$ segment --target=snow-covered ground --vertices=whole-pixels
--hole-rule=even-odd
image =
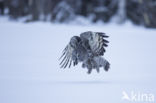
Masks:
[[[100,24],[94,25],[95,24],[86,25],[64,24],[55,24],[39,22],[32,23],[10,22],[4,18],[0,18],[0,103],[128,103],[135,103],[135,101],[122,100],[123,95],[122,92],[126,92],[130,98],[130,93],[133,92],[138,96],[144,94],[150,94],[154,95],[154,100],[156,97],[156,39],[156,29],[147,29],[142,27],[138,27],[128,23],[122,25],[110,24],[104,25]],[[94,70],[92,71],[91,75],[86,74],[87,70],[81,68],[81,64],[75,67],[64,69],[59,69],[59,63],[58,59],[61,55],[62,51],[73,35],[77,35],[85,31],[100,31],[105,33],[110,36],[109,40],[110,42],[106,52],[105,57],[111,64],[111,68],[109,72],[105,72],[102,68],[99,74]],[[137,103],[142,103],[146,102],[145,100],[141,101],[138,100]],[[152,103],[156,102],[155,100]]]

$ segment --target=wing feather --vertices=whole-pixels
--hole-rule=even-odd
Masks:
[[[66,68],[68,65],[68,69],[69,67],[70,69],[72,62],[75,63],[75,61],[72,56],[74,49],[71,45],[70,42],[65,48],[62,53],[61,57],[58,59],[61,60],[60,65],[61,67],[59,68]]]
[[[70,57],[70,61],[68,69],[69,68],[70,68],[72,63],[72,59]]]
[[[63,68],[67,68],[66,67],[69,61],[70,57],[67,57],[67,58],[63,65],[62,66]]]
[[[98,56],[101,55],[103,55],[105,51],[105,48],[103,47],[107,47],[109,42],[110,41],[108,41],[104,38],[108,38],[108,36],[101,32],[95,32],[91,33],[91,36],[89,40],[89,44],[93,53]]]
[[[61,68],[66,68],[70,60],[72,60],[72,55],[73,49],[69,43],[63,51],[63,53],[61,57],[60,56],[61,63],[60,61]],[[61,61],[61,59],[62,59],[62,60]]]
[[[65,52],[65,54],[61,57],[65,56],[64,57],[60,63],[60,65],[64,62],[67,57],[67,52]]]

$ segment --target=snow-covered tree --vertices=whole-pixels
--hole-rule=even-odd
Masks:
[[[73,19],[75,15],[74,10],[67,2],[63,1],[59,3],[58,4],[54,9],[52,15],[52,21],[65,22],[66,22]]]

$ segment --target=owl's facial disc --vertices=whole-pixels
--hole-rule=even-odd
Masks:
[[[79,44],[81,40],[80,37],[76,36],[75,36],[71,38],[70,45],[74,48],[76,48]]]

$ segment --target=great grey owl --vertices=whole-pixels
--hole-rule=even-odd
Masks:
[[[80,34],[80,38],[79,36],[73,36],[70,41],[68,45],[67,45],[63,51],[63,53],[61,57],[60,56],[61,63],[60,61],[61,68],[66,68],[68,66],[70,69],[72,62],[74,66],[78,64],[78,62],[82,62],[82,67],[88,69],[88,72],[86,73],[90,74],[92,70],[92,69],[96,69],[98,73],[99,72],[99,68],[102,67],[103,67],[105,71],[109,71],[108,70],[110,67],[110,63],[105,59],[101,57],[103,56],[105,51],[105,47],[107,47],[109,42],[104,38],[108,38],[108,36],[101,32],[96,32],[88,31]]]

